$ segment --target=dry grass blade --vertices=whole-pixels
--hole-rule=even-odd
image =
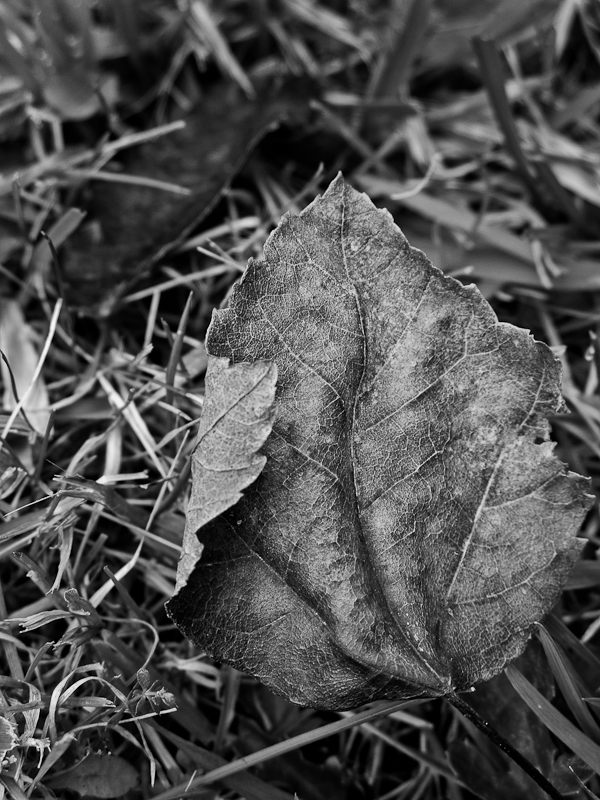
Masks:
[[[368,723],[363,723],[361,727],[363,731],[383,742],[392,749],[418,762],[424,767],[445,778],[452,783],[459,783],[452,767],[445,761],[414,749],[403,744],[396,739],[388,735],[377,727]],[[342,712],[342,716],[350,718],[353,715],[346,712]]]
[[[171,387],[173,387],[177,368],[180,363],[184,338],[189,319],[190,310],[193,298],[192,291],[189,295],[183,310],[181,317],[173,343],[165,376],[165,382],[168,387],[165,398],[167,405],[173,405],[174,396]]]
[[[212,53],[221,69],[238,83],[248,96],[254,96],[252,84],[232,52],[227,41],[221,32],[212,10],[203,0],[193,0],[190,5],[190,16],[188,22],[191,31]]]
[[[250,800],[293,800],[291,795],[272,785],[266,783],[252,774],[239,773],[226,778],[223,782],[227,787],[239,792]],[[181,750],[189,756],[198,768],[208,770],[215,769],[227,763],[225,759],[167,730],[162,729],[161,735],[178,746]]]
[[[521,177],[534,196],[541,202],[539,188],[535,180],[534,174],[522,149],[514,119],[506,95],[502,78],[503,66],[493,41],[486,40],[476,37],[473,41],[473,46],[478,59],[484,81],[500,128],[504,136],[507,149],[517,164]]]
[[[407,13],[401,4],[392,4],[390,10],[389,28],[395,33],[384,57],[377,80],[371,91],[373,99],[392,98],[397,99],[406,95],[412,65],[420,50],[428,22],[429,15],[433,4],[432,0],[413,0]]]
[[[317,29],[327,36],[358,50],[363,50],[363,43],[354,33],[344,16],[326,7],[315,0],[284,0],[284,4],[289,13],[304,23]]]
[[[359,725],[363,723],[372,721],[408,706],[410,702],[398,702],[379,704],[373,709],[359,712],[348,718],[334,722],[317,729],[277,744],[213,770],[204,775],[172,789],[157,796],[154,800],[178,800],[180,795],[215,782],[256,765],[327,737]]]
[[[41,374],[44,363],[50,349],[56,329],[62,306],[62,300],[59,299],[56,304],[51,318],[47,337],[35,367],[29,376],[29,382],[24,391],[15,403],[11,413],[4,426],[0,439],[0,450],[4,440],[11,429],[22,408],[26,408],[36,389],[36,386]],[[48,417],[46,416],[43,428],[45,432]],[[49,414],[49,409],[45,409],[45,413]]]

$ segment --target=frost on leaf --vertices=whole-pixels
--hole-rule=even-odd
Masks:
[[[390,216],[339,178],[298,217],[286,215],[265,246],[265,262],[251,262],[226,311],[215,312],[207,340],[208,352],[235,365],[272,362],[278,370],[273,429],[260,450],[267,464],[238,501],[200,527],[188,523],[188,539],[197,535],[203,555],[187,572],[167,610],[183,633],[215,657],[257,677],[269,687],[296,703],[322,708],[350,708],[371,700],[445,695],[491,677],[522,651],[533,627],[551,607],[581,548],[575,536],[590,500],[585,479],[570,472],[553,456],[547,416],[562,410],[559,363],[548,348],[525,331],[499,321],[477,289],[445,276],[408,243]],[[206,491],[207,502],[218,504],[221,497]]]

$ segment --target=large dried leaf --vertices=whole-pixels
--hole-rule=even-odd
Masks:
[[[371,699],[445,695],[492,677],[521,652],[535,623],[550,609],[580,549],[575,535],[589,502],[585,479],[570,472],[553,456],[547,416],[562,409],[559,363],[550,350],[526,331],[501,323],[475,287],[466,287],[437,271],[420,251],[411,248],[386,211],[379,211],[340,177],[298,217],[286,216],[265,246],[265,263],[251,263],[227,310],[215,313],[207,341],[208,353],[234,363],[273,360],[279,371],[273,430],[262,449],[267,465],[239,502],[197,531],[205,551],[167,608],[184,633],[214,656],[256,676],[274,690],[297,703],[330,708],[353,707]]]

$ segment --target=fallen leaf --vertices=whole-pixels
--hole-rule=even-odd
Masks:
[[[92,184],[92,196],[89,211],[92,224],[81,228],[70,240],[64,260],[64,270],[68,282],[70,302],[84,310],[105,315],[111,313],[126,289],[144,276],[150,268],[168,252],[177,247],[214,207],[256,144],[285,118],[298,116],[307,105],[301,98],[307,91],[297,84],[278,90],[264,91],[251,101],[234,86],[219,86],[184,119],[186,127],[124,153],[121,166],[124,173],[142,181],[149,179],[179,186],[189,194],[178,194],[148,185],[113,182],[96,182]]]
[[[104,755],[90,753],[73,767],[45,781],[46,785],[53,789],[66,789],[77,793],[83,796],[108,799],[122,797],[139,783],[139,776],[136,769],[124,758],[110,754]]]
[[[298,217],[286,215],[265,246],[265,263],[251,262],[226,311],[215,312],[207,340],[208,353],[236,364],[266,360],[278,365],[274,430],[261,449],[267,464],[241,500],[197,531],[203,554],[168,605],[168,612],[185,635],[215,657],[259,678],[269,687],[297,704],[334,709],[351,708],[375,699],[449,695],[494,676],[521,653],[536,622],[551,608],[582,546],[575,536],[592,498],[585,494],[587,480],[570,472],[553,455],[547,416],[565,408],[560,395],[560,366],[552,351],[525,331],[499,321],[477,289],[445,276],[407,242],[390,217],[339,178]]]

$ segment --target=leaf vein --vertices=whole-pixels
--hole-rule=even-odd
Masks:
[[[279,340],[289,353],[295,359],[314,375],[321,380],[321,382],[328,386],[343,403],[343,399],[335,387],[313,367],[297,355],[284,339],[282,334],[268,317],[263,306],[258,297],[257,302],[260,308],[266,322],[275,332]]]
[[[503,462],[506,451],[505,447],[500,452],[487,483],[481,500],[474,516],[472,525],[468,536],[466,537],[460,559],[455,571],[446,596],[446,601],[449,602],[452,594],[458,581],[458,578],[463,568],[464,563],[475,536],[478,522],[485,508],[486,502],[496,477]],[[530,408],[527,414],[522,421],[516,431],[514,439],[511,442],[515,440],[520,432],[531,416],[537,403],[545,377],[545,369],[544,369]]]

